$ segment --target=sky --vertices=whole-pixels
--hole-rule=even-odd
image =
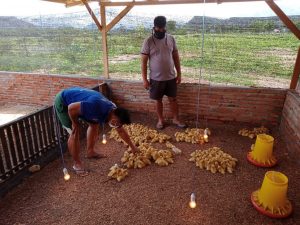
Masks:
[[[132,9],[130,13],[137,14],[151,14],[164,15],[173,14],[179,16],[198,15],[202,16],[202,15],[221,18],[259,16],[273,16],[275,15],[271,9],[267,5],[264,1],[260,2],[233,3],[211,4],[198,4],[176,5],[143,6],[137,6]],[[0,8],[0,16],[31,16],[53,14],[60,14],[84,11],[87,9],[83,6],[70,7],[66,8],[63,4],[61,4],[39,0],[0,0],[1,3]],[[282,10],[288,15],[300,15],[300,0],[278,0],[275,1]],[[97,8],[99,4],[95,3],[90,3],[91,8]]]

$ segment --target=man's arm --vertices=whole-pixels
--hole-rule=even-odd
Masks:
[[[72,123],[72,128],[77,128],[79,123],[78,122],[78,118],[80,114],[81,110],[81,103],[79,102],[74,102],[76,103],[71,103],[68,107],[68,113]]]
[[[116,128],[117,131],[120,137],[130,146],[133,153],[135,153],[139,151],[137,148],[132,142],[128,134],[124,128],[122,127],[118,127],[120,128]]]
[[[177,71],[177,75],[176,79],[178,85],[179,84],[181,83],[181,68],[179,55],[178,50],[174,50],[176,51],[173,51],[172,55],[176,71]]]
[[[72,132],[69,138],[68,143],[68,147],[71,149],[69,149],[74,159],[76,157],[79,162],[79,152],[80,148],[79,129],[79,125],[78,118],[80,114],[80,102],[75,102],[77,103],[71,103],[68,107],[68,114],[71,120],[72,124]]]
[[[147,78],[147,67],[149,56],[144,54],[141,54],[141,69],[142,73],[143,83],[145,89],[149,89],[150,84]]]

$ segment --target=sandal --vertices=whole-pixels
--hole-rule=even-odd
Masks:
[[[157,123],[156,128],[160,130],[162,130],[164,127],[164,125],[160,123]]]
[[[107,158],[107,156],[106,155],[95,153],[97,154],[91,156],[87,156],[84,158],[91,159],[98,159]]]
[[[83,168],[77,168],[74,164],[73,167],[72,167],[75,174],[83,177],[88,175],[89,173],[89,171]]]
[[[179,128],[187,128],[187,125],[184,123],[179,122],[177,123],[172,123],[175,125]]]

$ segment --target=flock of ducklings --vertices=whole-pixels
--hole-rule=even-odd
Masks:
[[[242,136],[246,136],[252,139],[256,137],[258,134],[269,133],[269,132],[268,128],[267,128],[263,126],[260,127],[254,128],[252,129],[254,130],[249,130],[245,128],[244,128],[240,130],[239,130],[238,134]]]
[[[119,181],[123,180],[128,174],[128,169],[141,169],[153,163],[157,164],[159,166],[167,166],[170,164],[174,163],[174,158],[176,154],[181,154],[181,150],[179,149],[168,140],[172,139],[169,135],[161,133],[156,130],[151,129],[141,124],[134,123],[132,124],[123,126],[128,133],[132,141],[139,149],[139,153],[133,154],[129,148],[124,153],[121,159],[122,166],[120,167],[116,164],[110,168],[109,177],[116,179]],[[189,161],[195,162],[196,166],[201,169],[205,169],[213,173],[218,173],[225,174],[226,172],[231,173],[233,172],[238,160],[225,152],[220,147],[213,147],[205,150],[197,150],[192,153]],[[196,144],[203,144],[208,142],[208,137],[212,132],[208,129],[188,128],[183,132],[176,132],[174,136],[177,142],[186,142]],[[258,134],[268,132],[268,128],[263,127],[255,128],[251,131],[244,129],[240,130],[238,134],[252,138],[253,138]],[[110,131],[110,138],[122,143],[127,146],[127,145],[119,136],[115,128]],[[152,143],[165,143],[167,150],[154,148]]]

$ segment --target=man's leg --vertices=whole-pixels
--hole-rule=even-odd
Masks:
[[[99,124],[89,124],[89,126],[87,130],[87,158],[99,158],[104,157],[104,156],[96,152],[95,146],[98,139],[99,133]]]
[[[168,97],[169,102],[171,110],[171,111],[173,118],[173,123],[177,123],[179,122],[178,113],[178,105],[176,97]]]
[[[64,129],[66,129],[69,134],[68,143],[67,141],[68,147],[68,149],[74,161],[76,168],[82,168],[82,163],[81,163],[79,155],[80,151],[79,128],[79,126],[76,131],[72,130],[72,123],[69,117],[68,112],[68,108],[67,106],[63,104],[63,100],[60,92],[56,95],[54,103],[55,107],[55,112],[57,116],[56,118],[58,118],[62,125]]]
[[[162,99],[158,99],[160,100],[156,100],[156,110],[158,118],[157,127],[158,128],[163,128],[164,121],[163,114],[163,104]]]
[[[176,95],[177,97],[177,86],[176,79],[173,79],[168,81],[167,80],[165,92],[168,97],[173,118],[173,124],[174,124],[181,128],[185,128],[186,126],[187,125],[179,121],[179,113],[177,100]]]
[[[70,134],[68,141],[68,147],[70,154],[71,154],[75,164],[75,167],[79,169],[82,168],[82,164],[80,160],[80,143],[79,134],[79,130],[75,132],[73,130],[72,134]]]
[[[178,127],[185,128],[186,126],[186,124],[182,123],[179,119],[178,105],[176,97],[168,97],[168,98],[170,105],[173,118],[173,124],[177,125]]]
[[[151,79],[150,82],[150,97],[151,99],[156,101],[156,109],[158,120],[156,127],[156,128],[161,129],[164,127],[163,108],[163,104],[162,100],[164,95],[165,83],[164,81],[156,81]]]

